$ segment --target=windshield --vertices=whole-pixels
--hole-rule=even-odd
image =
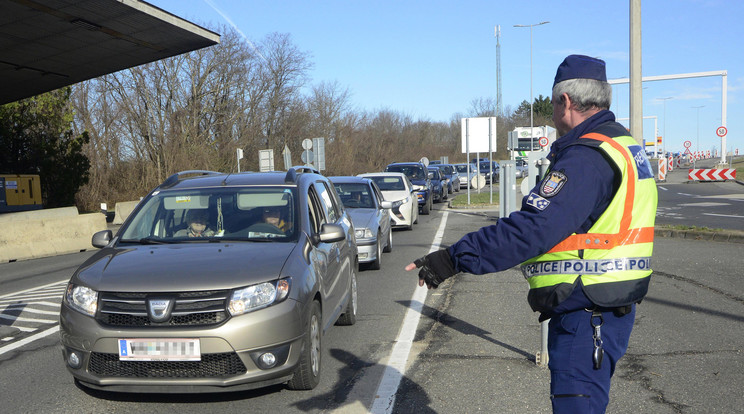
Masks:
[[[458,173],[465,173],[467,174],[468,169],[468,165],[464,164],[460,164],[462,165],[456,165],[455,168],[457,169]],[[470,168],[472,173],[474,170],[474,166],[471,165]]]
[[[369,185],[361,183],[334,183],[335,188],[341,199],[345,208],[375,208],[375,206]]]
[[[367,177],[374,181],[377,185],[381,191],[405,191],[406,189],[404,181],[402,177],[398,176],[376,176],[372,177]]]
[[[443,166],[439,166],[439,170],[445,175],[452,175],[453,173],[453,167],[450,165],[441,165]]]
[[[389,165],[385,171],[392,172],[399,172],[405,174],[409,179],[414,180],[425,180],[427,177],[427,175],[423,168],[417,165]]]
[[[429,173],[430,171],[433,175],[432,179],[433,178],[437,180],[441,180],[441,178],[439,170],[436,168],[432,168],[434,169],[429,169]]]
[[[239,188],[209,188],[165,191],[155,192],[138,211],[122,232],[121,242],[160,243],[203,242],[226,240],[287,241],[294,238],[298,224],[295,201],[295,195],[293,189],[281,187],[241,187]]]

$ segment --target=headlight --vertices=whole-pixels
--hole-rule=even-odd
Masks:
[[[242,314],[266,307],[284,300],[288,296],[290,287],[290,278],[279,280],[275,282],[267,282],[251,286],[234,291],[228,306],[228,309],[233,316]]]
[[[396,208],[399,207],[404,204],[408,203],[410,200],[409,196],[401,200],[395,201],[392,204],[392,208]]]
[[[64,299],[66,304],[72,308],[84,314],[91,316],[95,316],[97,309],[98,292],[85,286],[77,286],[73,284],[68,284],[67,291]]]
[[[417,185],[413,185],[413,189],[416,191],[421,191],[425,190],[426,187]]]
[[[355,238],[358,239],[369,239],[374,237],[371,230],[368,228],[357,228],[359,229],[355,229]]]

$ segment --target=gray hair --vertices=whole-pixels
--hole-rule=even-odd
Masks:
[[[612,89],[610,83],[592,79],[577,78],[565,80],[560,82],[554,86],[552,92],[553,100],[558,99],[562,101],[562,96],[565,92],[574,104],[577,111],[582,112],[595,108],[598,109],[609,109],[612,98]]]

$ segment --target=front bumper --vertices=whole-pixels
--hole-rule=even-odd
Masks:
[[[417,196],[417,200],[419,205],[423,205],[427,203],[430,196],[429,191],[423,191],[421,192],[417,192],[416,194]]]
[[[357,239],[358,261],[360,263],[366,263],[376,261],[378,252],[377,249],[377,240],[375,239],[371,241],[367,240],[361,240]]]
[[[156,327],[152,326],[136,327],[106,327],[94,319],[62,305],[60,313],[60,332],[63,357],[69,372],[85,386],[103,390],[133,392],[212,392],[251,389],[289,381],[299,362],[305,331],[302,303],[289,299],[276,305],[245,314],[232,317],[219,325],[204,327]],[[120,361],[118,351],[118,339],[153,338],[154,339],[186,338],[199,340],[201,351],[201,361]],[[272,368],[261,368],[257,357],[266,352],[277,354],[277,362]],[[68,360],[73,351],[79,357],[80,365],[76,368],[69,365]]]
[[[412,224],[413,216],[412,208],[418,208],[418,206],[414,206],[409,202],[393,209],[390,216],[394,227],[407,227]]]

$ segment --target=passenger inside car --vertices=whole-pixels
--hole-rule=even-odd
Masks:
[[[180,230],[175,233],[174,237],[212,237],[216,234],[214,231],[208,228],[208,213],[206,209],[191,209],[186,214],[186,222],[188,223],[188,227]]]

